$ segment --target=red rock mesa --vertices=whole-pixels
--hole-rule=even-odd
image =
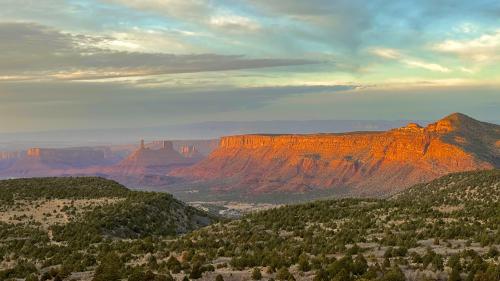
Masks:
[[[244,135],[223,137],[220,142],[220,146],[205,159],[194,166],[175,170],[170,174],[199,182],[209,181],[216,184],[218,189],[240,189],[255,193],[261,192],[282,191],[302,192],[310,190],[332,188],[349,188],[353,194],[383,194],[401,189],[416,183],[430,180],[451,172],[500,167],[500,126],[475,120],[463,114],[455,113],[423,128],[416,124],[409,124],[404,127],[382,132],[358,132],[335,134],[291,135]]]

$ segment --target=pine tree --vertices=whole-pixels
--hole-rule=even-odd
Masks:
[[[306,254],[302,254],[299,256],[298,263],[298,268],[303,272],[307,272],[311,270],[311,266],[309,262]]]
[[[289,268],[283,267],[278,270],[276,277],[279,280],[289,280],[291,274],[290,273],[288,269]]]
[[[460,272],[456,269],[454,267],[448,277],[448,281],[461,281]]]
[[[121,278],[121,274],[123,265],[118,257],[114,251],[103,256],[99,265],[95,271],[93,281],[119,281]]]

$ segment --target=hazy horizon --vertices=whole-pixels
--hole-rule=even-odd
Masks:
[[[432,121],[422,120],[395,120],[391,121],[385,120],[270,120],[268,121],[248,121],[242,122],[228,121],[195,123],[171,126],[161,126],[126,128],[100,129],[84,129],[54,130],[34,132],[22,132],[0,133],[0,148],[5,150],[26,149],[33,146],[42,147],[69,147],[95,145],[130,144],[137,143],[141,138],[150,141],[165,139],[171,140],[206,139],[216,139],[228,135],[256,133],[336,133],[354,131],[380,131],[403,126],[410,122],[416,122],[424,126]]]

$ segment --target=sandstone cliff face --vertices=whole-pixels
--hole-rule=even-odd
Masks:
[[[198,181],[218,182],[217,189],[245,189],[252,192],[289,191],[298,192],[317,189],[347,187],[357,194],[381,194],[394,191],[420,182],[427,181],[451,172],[500,167],[500,149],[498,143],[500,139],[500,126],[480,122],[457,112],[424,128],[414,124],[384,132],[359,132],[339,134],[291,135],[249,135],[225,137],[221,139],[219,148],[210,154],[208,158],[191,167],[174,171],[170,174]]]

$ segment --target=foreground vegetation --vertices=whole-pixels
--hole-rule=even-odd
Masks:
[[[206,261],[217,261],[224,257],[230,257],[228,266],[238,269],[263,268],[274,277],[290,276],[289,271],[295,272],[294,278],[306,277],[311,270],[315,280],[427,280],[500,280],[500,268],[498,264],[498,247],[500,240],[500,170],[452,174],[427,184],[416,186],[407,191],[388,200],[347,199],[317,202],[280,208],[250,215],[238,221],[214,225],[194,232],[168,244],[169,249],[179,253],[186,251],[197,259],[201,258]]]
[[[63,279],[69,277],[72,272],[92,271],[112,252],[114,247],[129,251],[129,257],[122,256],[111,260],[122,262],[134,260],[132,253],[144,253],[152,249],[153,237],[165,239],[211,224],[214,218],[175,199],[170,194],[131,191],[113,181],[97,178],[35,178],[0,181],[0,210],[2,221],[0,221],[0,266],[0,280],[12,278]]]
[[[67,223],[50,226],[46,229],[21,223],[4,223],[0,225],[0,255],[3,259],[0,279],[23,278],[30,280],[169,280],[177,279],[234,280],[335,280],[339,281],[370,280],[388,281],[407,280],[445,280],[500,281],[499,251],[500,243],[500,170],[451,174],[426,184],[418,185],[389,199],[347,199],[320,201],[277,208],[248,215],[239,220],[217,222],[209,226],[175,237],[176,233],[186,232],[200,226],[203,219],[211,220],[198,211],[186,207],[166,194],[132,192],[118,188],[106,198],[123,198],[108,204],[101,204],[83,212],[66,208],[75,214]],[[172,216],[180,205],[186,216]],[[16,194],[10,202],[18,202],[16,198],[28,199]],[[165,204],[170,212],[161,213]],[[198,223],[186,224],[183,218],[189,221]],[[75,201],[82,198],[72,197]]]

